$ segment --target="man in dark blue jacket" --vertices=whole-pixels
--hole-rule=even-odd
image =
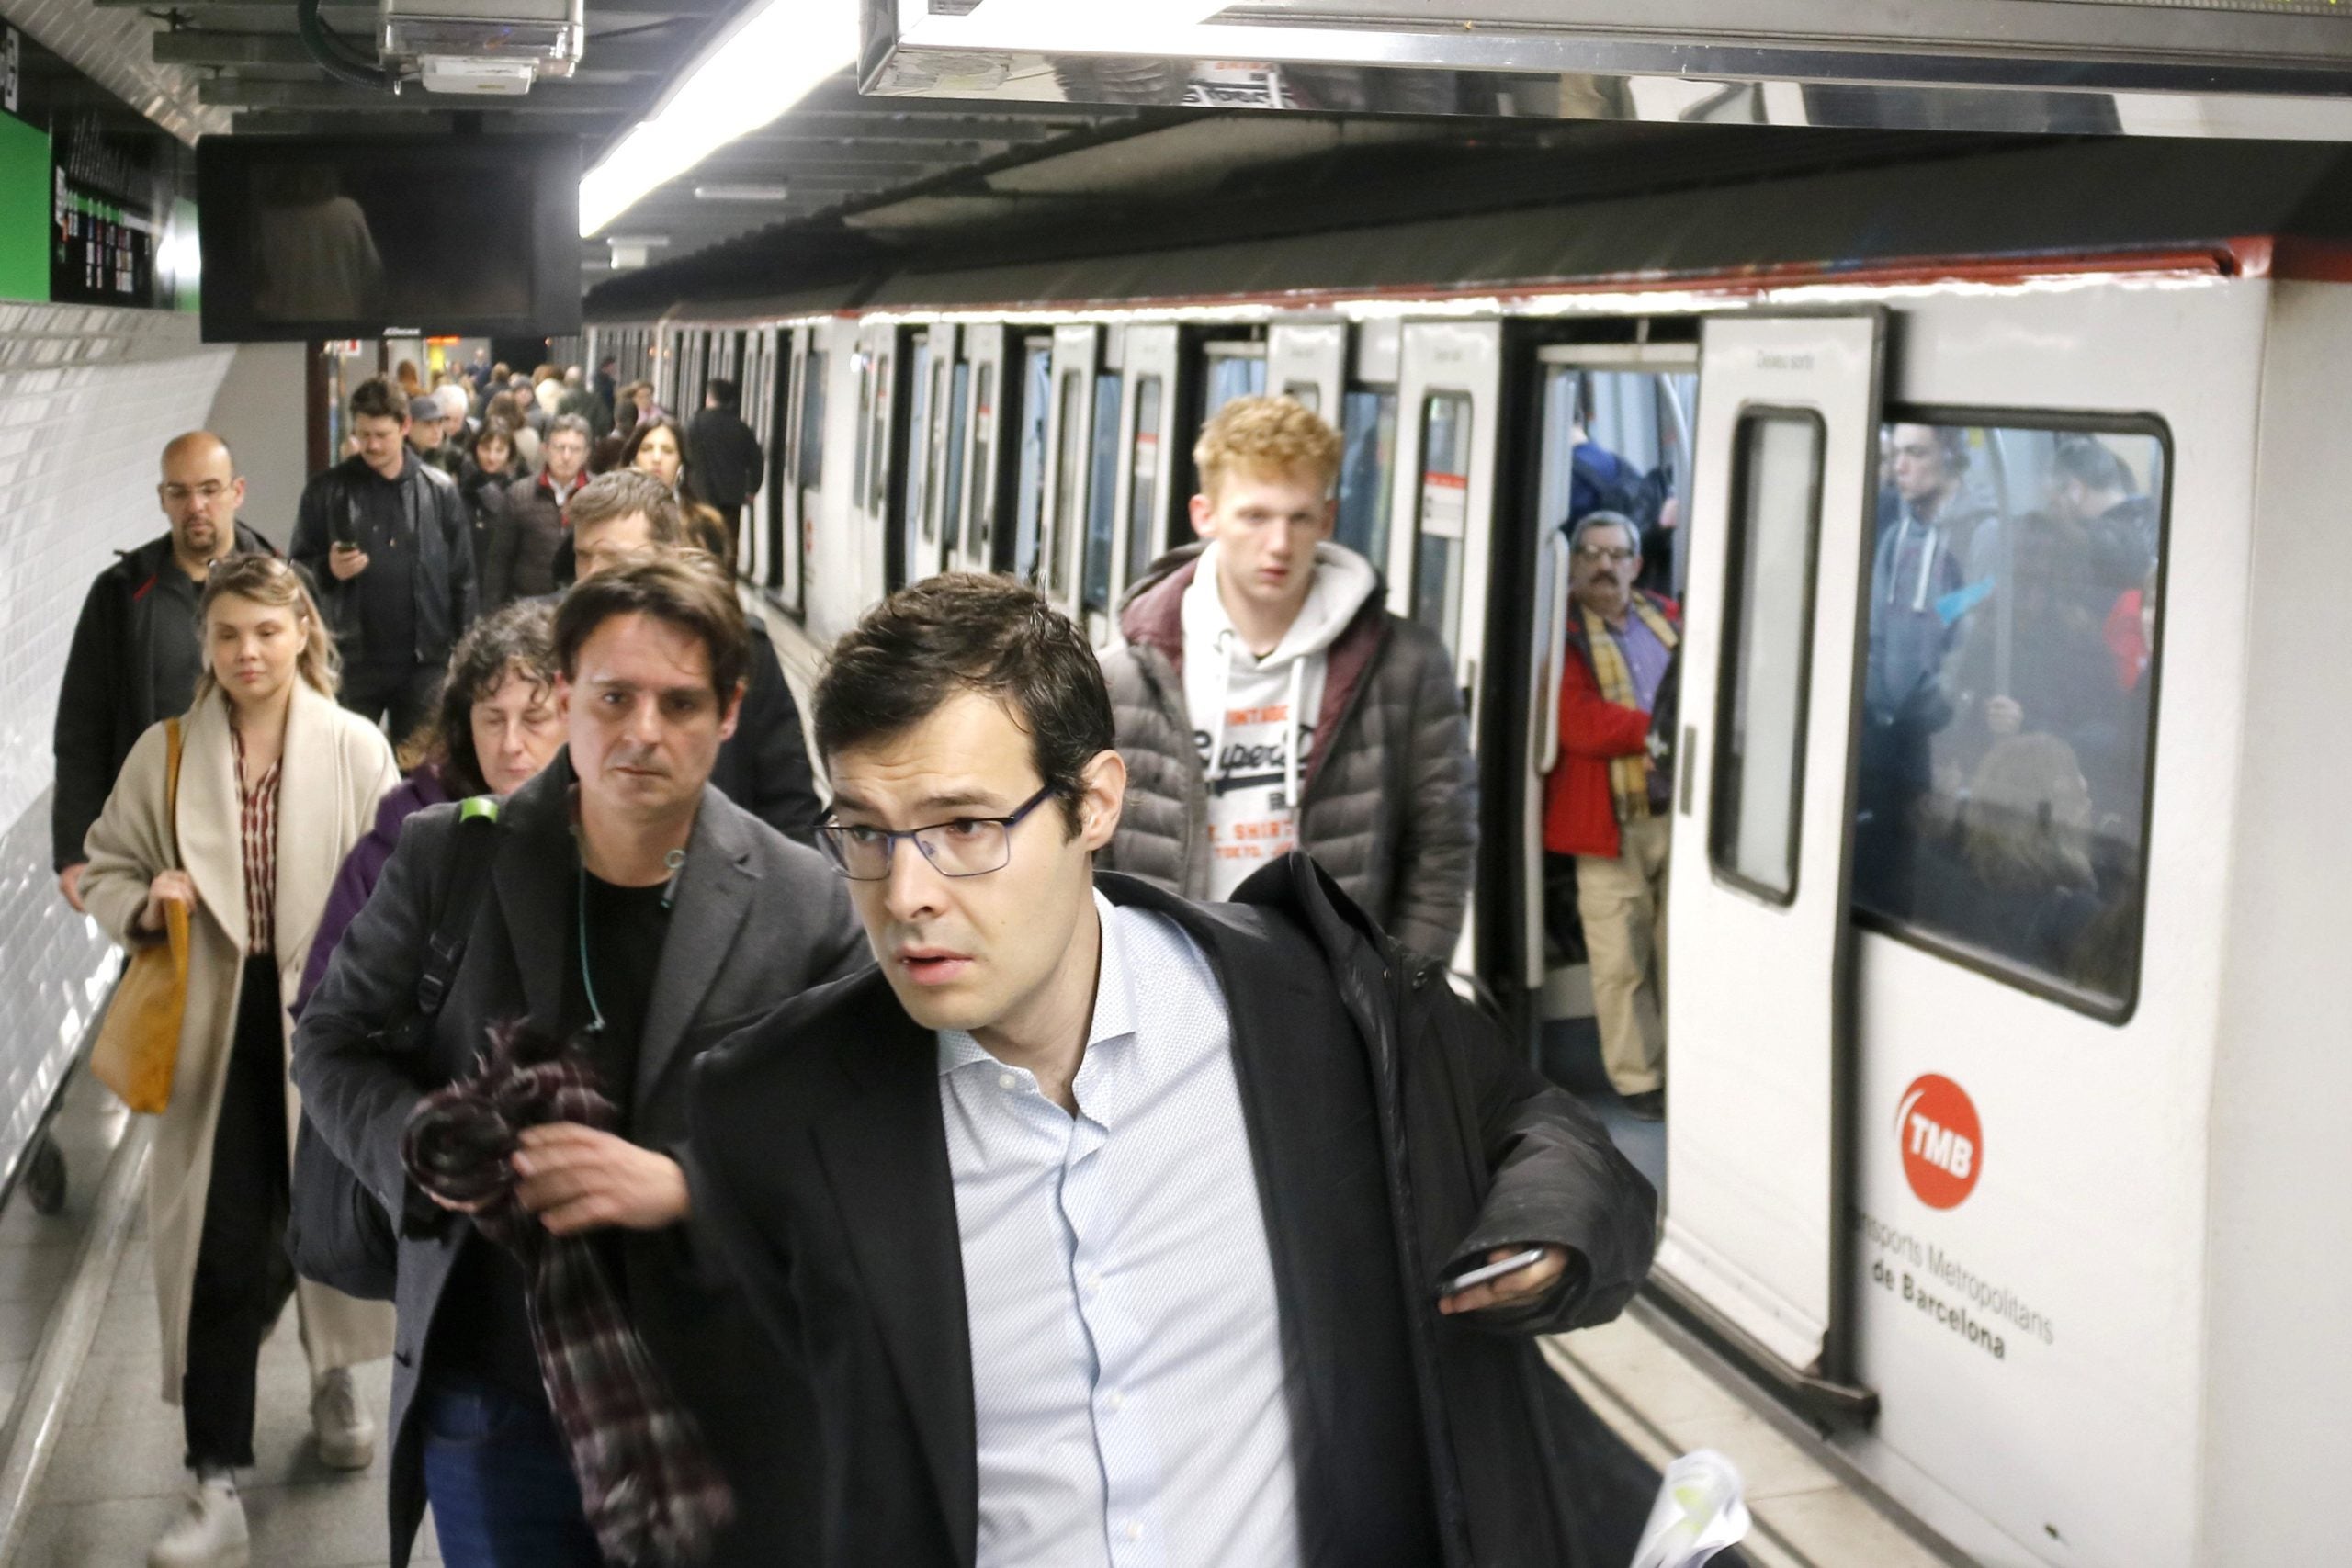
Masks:
[[[134,742],[155,721],[187,711],[203,664],[196,607],[211,563],[234,552],[277,553],[267,541],[236,519],[246,490],[226,443],[210,433],[195,432],[175,438],[164,450],[158,492],[170,531],[121,557],[96,577],[81,611],[67,660],[54,728],[55,783],[52,803],[52,853],[61,890],[78,911],[85,835],[96,820]]]
[[[395,743],[406,739],[429,711],[450,649],[476,615],[478,603],[468,508],[454,481],[409,448],[410,401],[389,378],[364,382],[351,399],[351,426],[357,452],[311,479],[301,497],[290,556],[311,575],[343,656],[342,702],[371,719],[383,718]]]

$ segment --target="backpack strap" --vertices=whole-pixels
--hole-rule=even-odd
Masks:
[[[416,985],[416,1007],[421,1022],[435,1018],[447,998],[463,957],[468,939],[495,859],[495,832],[500,803],[496,796],[480,795],[461,802],[458,823],[449,843],[443,899],[428,945],[425,964]]]

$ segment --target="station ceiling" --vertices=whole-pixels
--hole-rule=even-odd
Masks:
[[[579,134],[587,164],[657,103],[664,88],[738,9],[741,0],[588,0],[585,55],[571,80],[540,82],[522,97],[455,99],[410,86],[396,96],[337,83],[311,60],[297,32],[294,0],[89,0],[103,13],[145,12],[156,22],[150,44],[153,66],[192,80],[212,130],[224,114],[233,132],[342,134],[450,132]],[[731,237],[817,213],[1133,118],[1135,110],[1116,106],[862,97],[846,70],[771,125],[725,148],[636,205],[609,232],[650,240],[654,257],[684,256]],[[376,6],[327,4],[321,10],[328,26],[363,44],[379,19]],[[784,197],[698,199],[695,187],[784,186]],[[593,241],[583,247],[583,283],[592,284],[610,274],[609,247]]]

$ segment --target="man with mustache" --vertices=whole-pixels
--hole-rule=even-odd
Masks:
[[[66,663],[54,728],[55,782],[51,813],[53,861],[61,892],[78,912],[85,840],[136,739],[154,722],[187,711],[203,664],[197,617],[198,603],[212,562],[236,552],[277,553],[267,541],[237,519],[247,490],[226,443],[209,432],[190,432],[169,442],[163,451],[158,495],[170,532],[120,556],[96,578],[81,612]]]
[[[520,1204],[556,1235],[598,1232],[628,1315],[732,1488],[736,1517],[710,1561],[720,1568],[772,1568],[799,1561],[798,1532],[811,1526],[786,1482],[803,1467],[797,1383],[687,1243],[684,1150],[687,1068],[699,1052],[807,988],[867,965],[845,890],[815,851],[782,838],[708,784],[717,754],[739,719],[750,640],[731,581],[714,563],[677,555],[626,561],[573,588],[558,608],[555,630],[567,748],[504,803],[483,850],[458,838],[466,804],[434,807],[411,818],[374,894],[344,939],[296,1033],[293,1072],[316,1130],[401,1225],[389,1489],[394,1564],[404,1563],[429,1498],[442,1560],[455,1568],[597,1568],[601,1561],[534,1348],[520,1266],[459,1216],[435,1210],[409,1181],[401,1148],[409,1116],[425,1092],[471,1075],[491,1028],[525,1019],[537,1034],[578,1043],[620,1116],[616,1134],[568,1123],[529,1129],[512,1162]],[[489,886],[441,1010],[424,1041],[379,1026],[411,1008],[453,872],[453,852],[490,855]]]
[[[1601,510],[1581,518],[1571,534],[1570,607],[1559,699],[1560,760],[1547,781],[1544,833],[1547,856],[1574,856],[1577,910],[1589,953],[1603,1062],[1613,1087],[1637,1119],[1661,1120],[1666,1045],[1658,998],[1663,984],[1670,791],[1665,756],[1652,756],[1653,715],[1668,684],[1679,639],[1679,610],[1672,602],[1633,586],[1643,563],[1640,530],[1624,515]]]

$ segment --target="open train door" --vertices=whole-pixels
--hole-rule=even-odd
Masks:
[[[1847,1203],[1852,1048],[1848,1004],[1849,842],[1875,494],[1883,321],[1876,314],[1737,316],[1709,320],[1702,329],[1686,637],[1681,648],[1679,770],[1669,890],[1668,1204],[1657,1272],[1664,1288],[1819,1415],[1867,1415],[1874,1401],[1852,1384]]]

